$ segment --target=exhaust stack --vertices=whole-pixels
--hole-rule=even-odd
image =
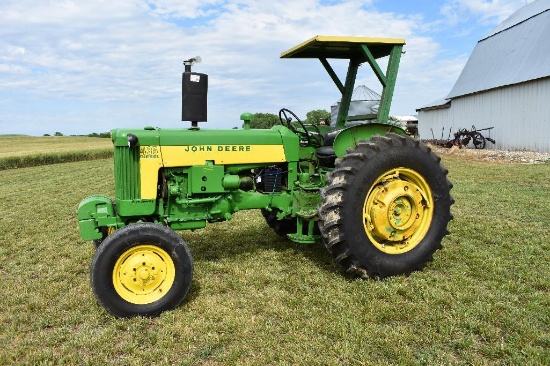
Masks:
[[[183,62],[185,66],[185,70],[182,76],[182,121],[191,121],[192,124],[191,129],[199,129],[198,122],[207,122],[207,102],[208,80],[208,75],[191,71],[191,66],[202,61],[199,55]]]

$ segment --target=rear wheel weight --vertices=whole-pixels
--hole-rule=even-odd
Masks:
[[[426,146],[411,138],[394,134],[389,134],[385,137],[376,136],[367,142],[362,140],[337,162],[335,170],[327,177],[327,188],[322,191],[322,202],[319,208],[320,219],[319,224],[325,245],[334,258],[349,272],[365,277],[383,278],[388,276],[405,274],[422,269],[441,245],[442,238],[448,234],[447,223],[451,220],[450,207],[453,201],[450,195],[451,183],[446,179],[447,170],[439,164],[440,159]]]
[[[92,290],[100,304],[115,317],[154,316],[164,311],[172,309],[178,306],[187,294],[191,283],[193,272],[192,257],[186,244],[180,236],[169,228],[154,223],[140,223],[127,226],[107,237],[95,253],[91,265],[90,278]]]

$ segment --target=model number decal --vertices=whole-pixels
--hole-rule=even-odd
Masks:
[[[143,159],[158,159],[160,154],[159,147],[157,146],[140,146],[140,158]]]

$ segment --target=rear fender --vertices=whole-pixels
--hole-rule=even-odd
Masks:
[[[379,123],[370,123],[366,124],[361,124],[346,128],[339,133],[335,138],[333,146],[335,154],[339,158],[343,157],[346,153],[347,148],[356,146],[359,141],[364,140],[368,141],[372,137],[376,135],[384,136],[388,133],[392,132],[401,135],[406,135],[405,131],[399,127],[394,125]]]

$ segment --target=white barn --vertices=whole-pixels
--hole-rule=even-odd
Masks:
[[[521,8],[479,41],[454,86],[446,98],[429,104],[417,109],[419,122],[419,131],[421,139],[442,138],[447,138],[450,130],[454,133],[461,128],[470,129],[473,125],[479,128],[495,127],[490,132],[490,137],[496,139],[496,146],[488,143],[486,147],[508,150],[523,150],[543,152],[550,152],[550,0],[537,0]]]

